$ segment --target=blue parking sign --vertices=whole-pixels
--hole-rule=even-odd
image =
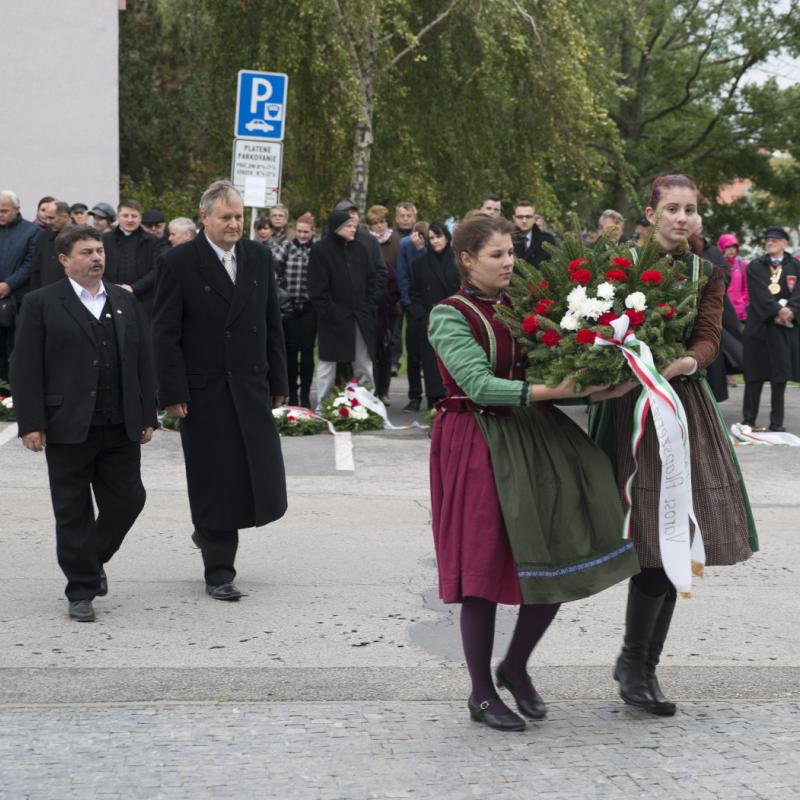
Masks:
[[[286,74],[240,70],[238,76],[237,101],[234,134],[236,138],[246,138],[267,141],[282,141],[284,137],[286,98],[287,94],[288,78]]]

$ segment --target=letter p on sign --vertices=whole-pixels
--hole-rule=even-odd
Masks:
[[[253,78],[251,87],[250,114],[258,114],[258,104],[269,100],[273,91],[271,82],[263,78]]]

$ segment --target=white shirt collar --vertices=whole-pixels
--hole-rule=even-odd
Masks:
[[[213,242],[206,236],[206,240],[216,254],[220,261],[223,262],[223,255],[225,251]],[[236,262],[235,245],[231,250],[233,261]]]
[[[105,285],[101,282],[100,288],[96,294],[92,295],[90,291],[73,280],[71,277],[67,276],[70,283],[77,296],[81,299],[87,299],[98,300],[107,296]]]

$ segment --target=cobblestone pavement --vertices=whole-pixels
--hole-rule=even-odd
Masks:
[[[4,800],[53,800],[131,798],[138,800],[225,800],[229,798],[286,798],[290,800],[360,800],[370,798],[495,798],[499,800],[569,798],[706,798],[787,800],[800,797],[800,702],[685,702],[674,719],[655,719],[616,703],[557,703],[550,706],[550,719],[519,734],[499,734],[469,721],[464,703],[304,703],[3,709],[0,713],[0,797]]]

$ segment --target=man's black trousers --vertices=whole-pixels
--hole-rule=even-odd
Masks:
[[[93,425],[86,440],[79,444],[47,444],[45,449],[53,508],[56,522],[57,560],[67,579],[65,594],[70,601],[94,598],[99,588],[101,568],[116,552],[144,506],[146,495],[141,479],[140,466],[141,445],[127,438],[123,425]],[[92,502],[92,491],[97,507],[96,519]]]

